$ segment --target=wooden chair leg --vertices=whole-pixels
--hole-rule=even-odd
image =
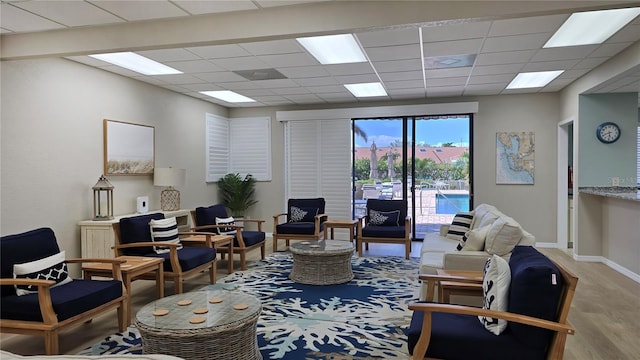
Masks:
[[[242,251],[240,254],[241,270],[246,270],[246,251]]]
[[[210,284],[215,284],[216,282],[216,277],[217,265],[216,261],[213,261],[210,268],[209,272],[210,276]],[[232,261],[233,258],[230,254],[229,261]]]
[[[174,279],[175,294],[181,294],[183,291],[183,280],[181,276],[179,276]]]
[[[120,303],[120,305],[117,309],[118,324],[119,330],[120,332],[124,332],[129,324],[129,313],[131,310],[129,306],[129,301],[125,300]]]
[[[278,239],[275,237],[273,237],[273,251],[274,253],[277,252],[277,243]]]
[[[45,349],[47,355],[59,355],[59,338],[57,330],[53,330],[51,331],[47,331],[44,333]]]
[[[261,249],[261,259],[264,260],[265,258],[266,253],[265,244],[263,243],[260,249]]]

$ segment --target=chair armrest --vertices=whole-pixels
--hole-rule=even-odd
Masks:
[[[103,263],[112,265],[112,278],[116,280],[122,281],[123,279],[121,271],[121,265],[127,262],[123,259],[107,258],[73,258],[64,260],[68,263]]]
[[[484,316],[494,318],[504,319],[511,322],[515,322],[543,328],[550,330],[567,334],[574,334],[575,330],[569,323],[561,323],[545,320],[524,315],[505,312],[465,306],[433,303],[416,303],[408,305],[410,310],[424,312],[424,317],[419,339],[414,348],[412,359],[424,359],[430,342],[432,325],[431,323],[432,313],[437,312],[468,315],[475,316]]]
[[[57,317],[54,311],[51,298],[50,289],[56,282],[51,280],[29,279],[0,279],[0,285],[4,286],[5,285],[22,285],[37,286],[38,301],[41,314],[44,324],[54,324],[58,322]]]
[[[173,248],[177,248],[181,246],[181,244],[177,244],[165,242],[138,242],[134,243],[131,243],[116,245],[111,248],[120,249],[126,248],[145,247],[154,247],[159,246]]]
[[[213,229],[218,229],[222,228],[226,229],[230,228],[234,228],[241,231],[244,227],[241,225],[203,225],[201,226],[197,226],[190,229],[193,231],[198,232],[202,230]],[[217,235],[218,234],[212,233],[209,234]]]
[[[450,224],[442,224],[439,229],[439,235],[445,237],[446,237],[447,234],[449,230],[450,226]]]
[[[453,281],[463,283],[482,284],[482,278],[469,277],[461,276],[449,275],[427,274],[419,274],[419,280],[434,281]]]
[[[236,219],[236,222],[240,222],[244,224],[245,223],[253,223],[257,224],[258,230],[260,232],[262,232],[262,224],[266,222],[266,220],[262,219],[246,219],[242,218],[244,219]]]
[[[525,315],[502,311],[492,310],[468,306],[433,303],[416,303],[408,305],[410,310],[421,311],[429,314],[436,312],[489,317],[503,319],[509,321],[542,328],[549,330],[571,334],[575,333],[575,328],[569,323],[561,323]]]

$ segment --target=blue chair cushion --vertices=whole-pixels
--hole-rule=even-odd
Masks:
[[[138,216],[123,218],[119,220],[120,228],[120,238],[121,244],[127,244],[139,242],[151,242],[152,240],[149,222],[152,220],[156,220],[165,219],[164,214],[160,213],[153,213]],[[123,254],[131,256],[145,256],[151,252],[154,252],[153,247],[140,247],[138,248],[129,248],[123,249]]]
[[[265,234],[264,232],[254,231],[242,231],[242,237],[247,247],[260,243],[264,241],[265,241]],[[234,246],[239,246],[237,239],[237,238],[234,241]]]
[[[4,236],[0,238],[0,274],[1,278],[13,278],[13,265],[18,264],[25,263],[45,258],[60,252],[60,250],[53,230],[49,228],[41,228],[18,234]],[[16,295],[14,286],[6,285],[0,288],[0,297]]]
[[[509,292],[508,311],[553,321],[557,319],[557,313],[563,285],[563,279],[561,273],[552,261],[531,246],[516,246],[510,258],[511,280]],[[519,340],[530,347],[544,349],[549,345],[553,335],[552,331],[516,323],[509,323],[508,327]]]
[[[405,238],[405,226],[375,226],[371,225],[363,227],[362,232],[363,237],[388,238]]]
[[[182,271],[187,271],[208,262],[212,261],[216,256],[216,249],[203,247],[184,247],[177,251],[178,255],[178,258]],[[174,272],[170,260],[170,253],[164,253],[158,254],[154,252],[151,252],[143,255],[149,257],[156,257],[165,259],[163,267],[165,271]]]
[[[62,321],[95,308],[114,299],[122,296],[122,282],[115,280],[88,280],[76,279],[71,282],[57,287],[51,288],[50,292],[54,311],[57,315],[58,321]],[[2,319],[9,319],[31,321],[43,321],[39,306],[37,293],[20,296],[15,295],[2,297],[0,304],[0,310]]]
[[[430,358],[453,360],[466,360],[470,359],[487,360],[510,360],[514,359],[531,360],[542,360],[546,358],[545,350],[528,348],[518,341],[508,327],[499,337],[486,330],[476,316],[455,314],[433,313],[432,318],[432,334],[426,356]],[[424,317],[424,313],[417,311],[412,314],[410,326],[407,332],[409,353],[412,354],[421,332]]]
[[[196,220],[197,226],[216,225],[215,217],[223,218],[227,218],[228,216],[226,209],[223,204],[217,204],[207,207],[197,207],[195,211],[196,216]],[[213,228],[205,231],[214,232],[218,232],[214,229]]]
[[[286,223],[280,224],[276,226],[276,232],[279,234],[285,234],[306,235],[313,235],[315,232],[315,223],[303,223],[299,222],[297,223]],[[322,224],[320,229],[322,231]]]

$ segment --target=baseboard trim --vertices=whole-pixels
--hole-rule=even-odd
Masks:
[[[540,242],[536,242],[535,247],[544,248],[558,248],[558,244],[556,243]]]
[[[573,258],[577,261],[582,262],[597,262],[602,263],[614,270],[636,282],[640,284],[640,274],[637,274],[630,270],[602,256],[583,256],[574,254]]]

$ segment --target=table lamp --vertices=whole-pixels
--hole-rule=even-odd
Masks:
[[[161,210],[166,211],[180,210],[180,194],[178,190],[174,189],[174,186],[184,186],[186,174],[186,169],[179,169],[168,167],[170,168],[154,168],[154,186],[164,186],[168,187],[161,192]]]

